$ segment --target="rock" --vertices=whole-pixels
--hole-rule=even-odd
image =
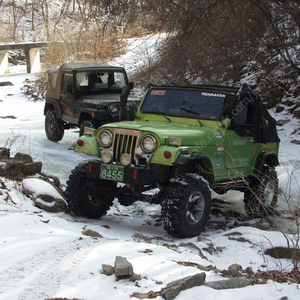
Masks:
[[[192,250],[196,250],[194,251],[198,252],[199,256],[202,258],[207,260],[207,259],[206,255],[205,257],[200,248],[193,244],[194,243],[188,242],[190,243],[181,243],[180,242],[179,247],[183,247],[188,248]]]
[[[42,166],[42,162],[33,162],[33,161],[30,155],[21,153],[17,153],[14,158],[10,158],[10,149],[2,147],[0,150],[0,157],[2,164],[3,162],[0,172],[0,176],[15,180],[20,180],[27,176],[34,175],[41,172]]]
[[[293,111],[293,117],[298,118],[300,118],[300,108],[299,107]]]
[[[157,297],[159,297],[160,293],[161,292],[157,292],[151,291],[147,293],[134,293],[131,297],[137,298],[140,299],[153,299]]]
[[[103,272],[104,275],[110,276],[114,274],[114,267],[110,265],[102,264]]]
[[[300,144],[300,140],[294,139],[290,141],[292,142],[290,143],[296,144]]]
[[[103,274],[110,276],[114,274],[117,278],[117,280],[124,279],[128,279],[128,280],[133,282],[141,280],[141,276],[140,275],[133,272],[133,268],[131,263],[128,262],[126,258],[118,256],[116,258],[114,267],[109,265],[103,264],[102,266],[103,270]]]
[[[300,250],[295,248],[277,247],[273,247],[275,248],[272,248],[265,250],[265,254],[277,259],[283,259],[283,258],[287,259],[291,259],[295,261],[299,261],[300,263]]]
[[[263,230],[269,230],[271,227],[270,223],[265,219],[263,218],[262,218],[255,220],[255,222],[251,223],[249,223],[249,226],[252,227],[257,228]]]
[[[284,111],[285,108],[282,106],[278,105],[276,108],[276,113],[280,113],[280,112]]]
[[[114,269],[115,276],[119,278],[117,279],[129,278],[133,276],[134,275],[132,263],[128,262],[126,258],[119,256],[117,256],[115,260]]]
[[[210,240],[204,236],[203,235],[199,235],[198,237],[197,235],[197,242],[203,242],[201,241],[206,242],[208,242],[206,241],[211,242],[211,240]]]
[[[4,147],[0,147],[0,159],[4,158],[7,159],[10,157],[10,149]]]
[[[32,157],[30,155],[18,152],[18,154],[17,152],[13,158],[15,160],[16,160],[26,163],[32,163],[33,161]]]
[[[133,282],[138,281],[142,280],[141,279],[141,276],[138,274],[135,273],[128,279]]]
[[[243,269],[241,265],[237,264],[233,264],[228,267],[228,271],[229,271],[232,277],[237,277],[241,276],[241,271],[243,271]]]
[[[224,280],[209,282],[205,283],[205,286],[212,288],[217,290],[228,289],[242,288],[247,286],[251,284],[250,280],[247,279],[243,277],[238,277],[240,278],[236,278]]]
[[[9,116],[0,116],[1,119],[16,119],[18,118],[12,115],[7,115]]]
[[[103,236],[99,233],[90,229],[83,228],[85,229],[82,230],[82,234],[88,236],[96,238],[103,238]]]
[[[13,86],[13,83],[9,81],[2,81],[4,82],[0,82],[0,86]]]
[[[175,299],[175,298],[180,292],[193,287],[203,285],[205,282],[206,274],[204,273],[197,273],[197,274],[190,276],[174,281],[170,283],[164,288],[162,289],[160,293],[166,300],[170,300]]]
[[[277,120],[276,123],[277,126],[282,126],[290,122],[290,120],[289,119],[285,120],[284,120],[280,119],[282,120]]]
[[[65,211],[67,207],[67,203],[63,196],[61,192],[57,187],[50,183],[42,179],[36,178],[27,178],[22,180],[22,188],[25,194],[33,200],[38,207],[47,211],[52,212],[58,212]]]

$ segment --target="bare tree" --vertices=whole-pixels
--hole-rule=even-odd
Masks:
[[[270,49],[269,54],[274,57],[278,55],[298,73],[300,73],[300,67],[299,63],[300,57],[298,48],[300,37],[300,9],[299,2],[291,0],[287,1],[281,0],[272,0],[268,1],[256,0],[253,1],[260,11],[265,20],[269,25],[269,34],[265,44],[266,48]]]
[[[44,26],[46,33],[47,40],[50,40],[50,30],[49,25],[50,27],[49,20],[49,11],[48,0],[42,0],[41,3],[41,13],[43,20]]]
[[[264,34],[265,26],[263,20],[257,17],[257,8],[249,1],[222,1],[210,0],[204,1],[188,0],[182,1],[162,0],[156,5],[154,0],[143,0],[143,11],[151,12],[153,22],[145,25],[153,27],[153,23],[157,24],[156,28],[161,31],[165,31],[171,33],[161,52],[161,66],[163,70],[161,77],[168,78],[168,83],[174,84],[208,82],[223,83],[238,80],[245,61],[251,60],[255,55],[259,47],[261,38]]]
[[[12,38],[15,42],[17,39],[17,33],[18,25],[22,18],[26,15],[26,11],[23,4],[25,3],[20,3],[20,1],[13,0],[6,2],[6,6],[11,9],[12,23]],[[1,1],[1,5],[2,3],[4,1]]]

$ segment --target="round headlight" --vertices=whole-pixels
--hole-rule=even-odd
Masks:
[[[120,161],[123,166],[129,166],[131,163],[131,156],[129,154],[125,153],[123,153],[120,158]]]
[[[101,159],[103,163],[110,163],[112,160],[112,156],[110,152],[108,151],[102,151],[101,154]]]
[[[154,136],[150,135],[146,135],[142,140],[141,145],[142,149],[144,150],[142,151],[149,152],[153,152],[155,150],[157,143],[156,138]]]
[[[118,112],[119,108],[117,104],[110,104],[108,108],[110,113],[112,114],[116,114]]]
[[[103,130],[100,134],[99,139],[99,141],[103,147],[109,147],[111,145],[112,141],[112,134],[111,132],[107,130]]]

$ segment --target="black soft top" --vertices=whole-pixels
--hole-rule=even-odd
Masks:
[[[226,94],[226,99],[225,106],[227,105],[233,107],[237,105],[239,101],[243,101],[243,99],[250,99],[256,103],[257,109],[258,114],[255,115],[255,121],[254,128],[255,126],[254,138],[255,142],[262,143],[278,143],[280,140],[277,133],[276,126],[276,122],[274,118],[270,115],[267,109],[263,103],[260,97],[246,85],[241,85],[240,87],[217,85],[197,85],[175,86],[163,86],[149,85],[148,88],[159,89],[192,89],[198,89],[202,91],[215,93]]]

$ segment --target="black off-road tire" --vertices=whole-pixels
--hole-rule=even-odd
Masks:
[[[56,113],[52,110],[48,110],[45,117],[45,130],[47,138],[51,141],[55,142],[59,141],[63,138],[64,134],[64,124],[62,120],[58,118],[57,119]]]
[[[94,123],[90,120],[87,120],[83,121],[80,125],[79,136],[82,136],[84,133],[84,128],[87,127],[95,128],[94,125]]]
[[[164,222],[164,229],[173,236],[183,238],[191,237],[199,235],[204,228],[209,218],[211,209],[211,193],[207,184],[200,175],[188,173],[190,174],[181,175],[171,180],[171,182],[167,190],[165,198],[162,202],[162,215]]]
[[[248,215],[253,218],[257,218],[267,216],[274,213],[272,213],[277,203],[278,197],[278,181],[277,174],[274,168],[265,167],[260,177],[255,179],[251,184],[249,190],[246,191],[244,195],[245,210]]]
[[[88,169],[88,162],[84,162],[77,165],[77,166],[72,172],[67,183],[66,193],[65,194],[68,203],[69,209],[74,215],[97,219],[106,214],[113,202],[114,198],[112,194],[116,187],[116,183],[112,181],[101,180],[91,179],[89,180],[87,175]]]

